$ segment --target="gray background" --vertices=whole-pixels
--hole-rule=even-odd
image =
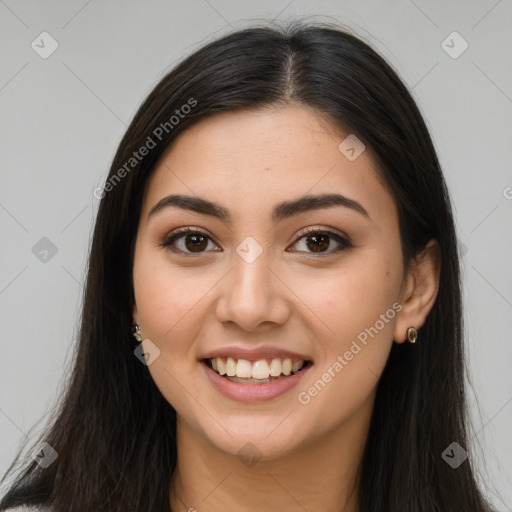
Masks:
[[[454,202],[457,228],[464,245],[463,263],[469,367],[474,387],[469,389],[475,446],[468,447],[499,510],[512,510],[512,380],[510,376],[512,313],[511,231],[512,209],[512,71],[512,0],[431,2],[423,1],[234,1],[222,0],[162,1],[26,1],[0,0],[0,109],[0,158],[1,164],[0,219],[2,234],[0,273],[1,348],[0,369],[0,473],[4,473],[19,447],[29,444],[50,414],[71,360],[80,308],[89,240],[98,203],[92,190],[103,183],[119,140],[141,101],[166,71],[187,54],[214,37],[264,19],[288,19],[306,15],[315,20],[343,22],[361,35],[392,63],[412,90],[430,127]],[[51,44],[45,31],[58,42],[58,49],[45,60],[31,47],[33,40],[47,51]],[[455,59],[444,50],[459,53],[464,41],[447,37],[456,30],[470,46]],[[46,237],[57,247],[56,255],[39,253]]]

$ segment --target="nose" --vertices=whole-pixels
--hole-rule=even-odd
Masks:
[[[216,307],[216,318],[223,323],[233,322],[246,331],[252,331],[260,329],[264,326],[269,328],[284,324],[290,315],[290,298],[291,292],[275,270],[271,268],[269,259],[266,253],[269,251],[265,251],[254,261],[249,263],[235,253],[233,260],[233,265],[227,276],[220,282],[219,295]]]

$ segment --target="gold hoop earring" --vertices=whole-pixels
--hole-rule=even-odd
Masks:
[[[407,338],[410,343],[415,343],[417,339],[417,332],[416,328],[412,327],[410,327],[407,331]]]
[[[139,342],[143,341],[142,340],[142,338],[140,334],[141,330],[139,325],[136,323],[134,323],[131,328],[131,332],[135,339]]]

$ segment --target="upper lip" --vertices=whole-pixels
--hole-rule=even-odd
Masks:
[[[217,357],[222,357],[224,358],[231,357],[235,359],[244,359],[252,362],[264,359],[289,359],[297,361],[301,360],[306,361],[312,360],[309,356],[280,348],[268,346],[263,346],[258,348],[250,349],[234,346],[230,347],[226,347],[213,350],[202,356],[200,359],[209,359]]]

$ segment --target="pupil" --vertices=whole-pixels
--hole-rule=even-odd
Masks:
[[[186,243],[187,249],[193,251],[193,252],[197,252],[205,249],[207,244],[206,242],[206,238],[202,235],[198,234],[194,234],[192,235],[188,235],[186,238]],[[191,241],[192,239],[192,245],[189,245],[189,241]]]
[[[308,237],[307,236],[307,240],[313,240],[313,247],[307,247],[310,249],[314,252],[320,252],[322,251],[318,249],[324,249],[328,248],[329,244],[329,240],[328,242],[329,236],[327,235],[312,235]]]

